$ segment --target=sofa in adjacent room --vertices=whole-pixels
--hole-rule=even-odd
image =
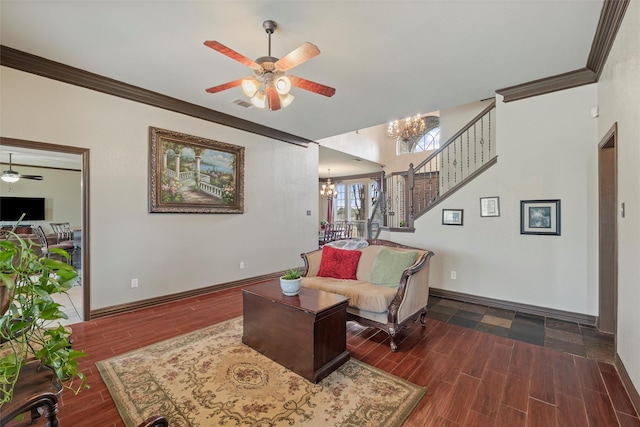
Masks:
[[[305,263],[305,271],[301,286],[342,295],[350,299],[347,313],[348,319],[367,326],[374,326],[389,333],[391,351],[397,351],[397,344],[395,338],[401,326],[418,318],[424,327],[429,293],[429,270],[430,258],[434,255],[433,251],[406,246],[386,240],[373,239],[369,240],[346,241],[348,246],[341,247],[325,245],[320,249],[300,255]]]

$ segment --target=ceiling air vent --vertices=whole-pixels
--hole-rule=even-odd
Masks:
[[[240,106],[244,108],[251,109],[253,106],[254,105],[250,102],[244,100],[238,99],[235,100],[231,102],[233,103]]]

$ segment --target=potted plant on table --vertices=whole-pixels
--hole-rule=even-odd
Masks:
[[[285,296],[293,296],[298,295],[301,284],[301,279],[302,275],[299,269],[287,269],[284,273],[280,278],[280,284],[282,291]]]
[[[0,240],[0,292],[3,298],[0,302],[0,406],[10,401],[22,367],[27,363],[35,360],[52,369],[57,379],[67,388],[79,393],[86,377],[78,370],[77,359],[85,354],[71,348],[71,331],[58,323],[58,319],[67,319],[66,315],[60,310],[61,306],[52,299],[52,294],[63,293],[71,288],[79,275],[72,265],[56,259],[44,257],[36,253],[35,249],[40,246],[30,240],[26,241],[15,233],[8,233],[7,237]],[[68,253],[59,249],[50,249],[50,252],[59,255],[64,259],[69,259]]]

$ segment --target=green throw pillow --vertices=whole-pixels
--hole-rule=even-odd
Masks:
[[[404,270],[415,263],[418,253],[417,251],[399,251],[382,246],[375,259],[371,273],[371,283],[384,286],[398,288]]]

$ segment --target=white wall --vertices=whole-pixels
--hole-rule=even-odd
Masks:
[[[15,183],[7,183],[0,180],[0,195],[14,197],[45,197],[45,221],[23,221],[32,225],[41,225],[46,232],[51,231],[49,223],[54,222],[69,222],[71,227],[75,229],[81,227],[81,215],[82,211],[81,200],[81,172],[77,171],[30,167],[26,166],[14,166],[13,169],[24,175],[41,175],[44,179],[40,181],[25,179],[21,179]]]
[[[359,130],[357,132],[351,132],[319,140],[318,143],[324,147],[343,152],[374,162],[381,163],[381,159],[389,158],[388,147],[380,143],[385,139],[386,127],[381,125]]]
[[[91,308],[96,309],[271,273],[302,264],[299,254],[317,248],[315,236],[318,225],[317,175],[318,149],[315,143],[306,148],[278,141],[186,116],[2,67],[0,73],[2,136],[86,148],[90,148],[91,282]],[[149,125],[245,147],[245,213],[217,215],[198,214],[148,214],[148,153]],[[130,289],[131,278],[139,278],[139,289]],[[240,261],[245,262],[245,269],[239,270]]]
[[[631,0],[599,81],[598,88],[598,99],[600,115],[598,119],[598,140],[602,139],[608,130],[617,122],[618,126],[617,154],[618,158],[618,202],[627,205],[625,218],[618,217],[618,316],[617,351],[637,390],[640,389],[640,311],[638,307],[640,300],[640,210],[640,22],[640,2]]]
[[[596,203],[597,199],[596,130],[598,122],[590,116],[590,108],[596,103],[596,85],[582,87],[505,104],[498,98],[497,119],[498,163],[433,210],[415,221],[416,234],[386,232],[383,237],[435,251],[430,279],[432,287],[503,300],[597,316],[597,255],[595,249],[597,233]],[[520,200],[561,199],[561,236],[520,235]],[[500,217],[481,218],[479,197],[498,196],[500,200]],[[464,209],[464,226],[445,226],[441,224],[442,208]],[[458,272],[456,281],[449,278],[452,270]]]

